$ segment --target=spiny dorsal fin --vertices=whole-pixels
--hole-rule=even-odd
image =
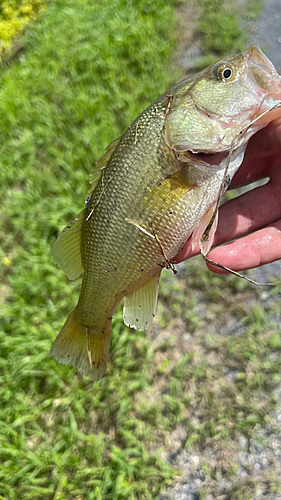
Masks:
[[[149,279],[145,284],[130,295],[127,295],[123,311],[124,321],[127,326],[140,330],[146,330],[151,324],[155,315],[158,295],[159,279],[160,274]]]
[[[98,160],[93,168],[92,176],[91,181],[90,181],[92,185],[89,192],[91,194],[95,188],[102,174],[102,172],[106,167],[112,155],[120,141],[121,137],[119,137],[113,141],[105,148],[104,153],[100,159]]]
[[[74,280],[79,277],[83,270],[83,267],[81,253],[81,244],[82,224],[85,217],[85,209],[78,214],[74,221],[70,223],[62,230],[52,248],[51,253],[54,262],[65,272],[69,279]]]

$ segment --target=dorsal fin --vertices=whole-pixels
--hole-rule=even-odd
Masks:
[[[99,160],[98,160],[93,168],[92,176],[91,181],[90,181],[92,185],[89,191],[90,195],[94,190],[102,174],[102,172],[106,167],[112,155],[120,141],[121,137],[119,137],[113,141],[105,148],[104,153]]]
[[[67,275],[69,279],[74,280],[79,277],[83,270],[83,267],[81,253],[81,244],[82,224],[85,217],[85,209],[78,214],[76,218],[63,229],[52,247],[51,254],[54,261]]]

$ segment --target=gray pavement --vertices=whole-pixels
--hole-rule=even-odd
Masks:
[[[272,61],[279,73],[281,73],[281,0],[264,0],[264,9],[260,17],[254,24],[250,37],[250,44],[257,44],[264,50],[271,61]]]

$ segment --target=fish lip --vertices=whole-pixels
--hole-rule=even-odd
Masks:
[[[281,75],[280,75],[277,73],[272,79],[272,83],[268,96],[274,98],[277,96],[277,100],[281,103]]]
[[[244,53],[244,57],[245,63],[247,67],[251,67],[253,65],[257,67],[258,67],[273,76],[279,75],[278,74],[274,65],[273,64],[260,48],[260,47],[256,45],[253,45],[247,49]]]
[[[260,87],[260,93],[267,91],[270,96],[276,93],[281,93],[281,81],[280,76],[277,71],[275,67],[269,59],[257,45],[254,45],[245,51],[244,56],[245,69],[246,73],[245,75],[251,88],[254,84],[254,90],[257,92],[258,87]],[[250,83],[252,80],[252,84]]]

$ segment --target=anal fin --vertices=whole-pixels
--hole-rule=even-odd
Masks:
[[[160,274],[158,274],[150,279],[138,289],[126,297],[123,313],[124,321],[127,326],[140,330],[146,330],[151,324],[155,315],[157,303],[159,283],[159,278]]]

